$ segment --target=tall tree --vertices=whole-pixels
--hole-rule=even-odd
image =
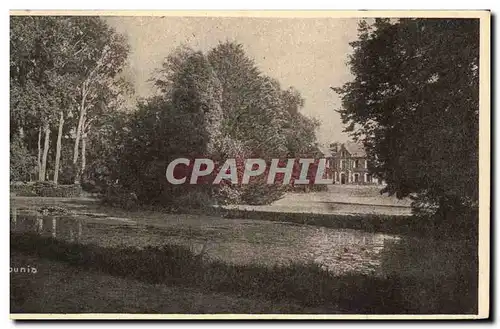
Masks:
[[[11,17],[11,54],[10,58],[11,88],[11,114],[13,124],[17,126],[20,136],[24,138],[24,127],[32,122],[38,126],[38,169],[40,180],[45,180],[46,176],[47,160],[50,144],[51,125],[60,106],[61,94],[63,95],[67,85],[63,79],[61,58],[68,58],[61,47],[60,20],[55,17],[22,16],[24,17]],[[43,147],[41,142],[42,132],[44,136]]]
[[[317,147],[316,130],[319,126],[319,120],[309,118],[303,115],[300,111],[305,102],[297,89],[290,87],[289,89],[282,91],[282,98],[285,111],[285,115],[287,119],[283,122],[283,128],[286,139],[286,145],[289,157],[304,157],[307,155],[313,155],[318,151]]]
[[[76,82],[76,98],[78,102],[77,111],[78,122],[76,127],[73,154],[73,165],[77,168],[80,151],[80,143],[84,134],[84,128],[90,129],[90,125],[86,124],[94,114],[110,107],[103,106],[104,102],[114,103],[116,95],[120,95],[123,81],[119,78],[119,74],[125,66],[129,50],[129,46],[123,36],[110,27],[100,17],[73,17],[71,23],[72,33],[80,37],[78,46],[82,51],[73,57],[71,64],[73,70],[78,78]],[[74,181],[78,183],[80,179],[81,168],[79,168]]]
[[[221,165],[228,158],[242,159],[256,157],[267,159],[305,154],[314,151],[316,122],[303,116],[300,112],[304,102],[296,89],[283,90],[278,81],[262,74],[253,61],[244,53],[242,45],[235,43],[222,43],[206,54],[184,47],[176,50],[168,57],[152,79],[158,90],[157,95],[141,102],[138,111],[130,122],[130,134],[125,143],[127,151],[121,159],[123,171],[120,182],[141,195],[148,195],[149,201],[157,198],[160,190],[167,190],[170,197],[186,193],[186,187],[157,186],[159,181],[165,181],[164,176],[165,167],[170,160],[179,157],[209,156]],[[284,191],[281,187],[271,186],[263,180],[249,186],[232,186],[214,187],[210,192],[229,198],[234,202],[270,202],[280,197]]]
[[[224,135],[241,141],[258,156],[265,157],[279,156],[286,154],[286,144],[282,133],[283,123],[287,120],[285,115],[279,82],[262,74],[254,62],[245,53],[242,45],[234,42],[225,42],[212,49],[208,54],[208,58],[217,76],[221,82],[223,93],[222,105],[224,117],[222,128]]]
[[[221,105],[222,99],[222,91],[220,82],[210,64],[203,53],[199,52],[194,52],[188,56],[177,74],[173,77],[172,102],[174,107],[179,114],[186,116],[182,124],[189,125],[196,139],[189,138],[193,146],[200,149],[195,151],[198,152],[208,154],[215,152],[215,145],[221,134],[222,109]]]
[[[359,39],[351,44],[354,51],[348,62],[355,79],[334,90],[341,95],[343,108],[339,110],[348,130],[356,138],[363,142],[373,163],[372,171],[387,182],[386,191],[399,197],[415,194],[438,206],[445,212],[457,207],[478,205],[478,123],[479,107],[478,103],[479,89],[479,19],[401,19],[395,22],[387,19],[376,19],[372,25],[362,21],[359,27]]]
[[[221,92],[220,83],[204,54],[187,49],[183,49],[170,56],[159,74],[162,87],[160,95],[154,96],[140,102],[138,111],[133,114],[126,126],[128,131],[123,139],[124,151],[120,157],[117,174],[120,183],[126,188],[135,191],[139,199],[149,202],[159,201],[162,197],[169,198],[180,195],[165,185],[165,169],[169,162],[178,157],[196,157],[213,155],[220,138],[220,126],[222,114],[221,105]]]
[[[78,118],[75,130],[75,139],[73,157],[73,163],[76,167],[80,152],[80,143],[83,137],[88,135],[92,125],[103,112],[120,107],[124,93],[128,92],[130,88],[119,75],[125,64],[129,48],[124,38],[109,27],[98,17],[34,16],[11,17],[11,124],[16,132],[24,139],[31,137],[25,135],[26,128],[35,128],[38,133],[38,163],[39,179],[44,180],[46,175],[52,128],[57,132],[54,172],[54,183],[58,181],[62,144],[62,136],[65,124],[72,123],[72,118]]]

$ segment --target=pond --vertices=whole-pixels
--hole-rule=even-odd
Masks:
[[[196,253],[203,253],[205,257],[238,264],[253,263],[272,265],[293,262],[314,262],[339,275],[349,273],[382,274],[381,263],[383,249],[397,242],[400,237],[377,233],[371,233],[349,229],[334,229],[283,222],[274,222],[262,220],[229,219],[205,216],[185,215],[167,215],[160,221],[121,217],[106,213],[88,213],[79,211],[64,215],[53,215],[41,214],[33,209],[12,207],[11,212],[11,231],[19,233],[28,232],[84,244],[92,243],[104,246],[134,246],[139,248],[152,245],[177,244],[189,247]]]

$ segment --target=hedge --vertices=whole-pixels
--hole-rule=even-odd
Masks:
[[[67,198],[80,196],[82,193],[82,189],[80,185],[57,185],[46,182],[39,182],[32,184],[28,183],[24,184],[10,184],[10,192],[18,196],[33,197],[65,197]]]

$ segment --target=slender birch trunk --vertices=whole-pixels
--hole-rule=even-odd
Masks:
[[[80,105],[79,115],[79,119],[76,134],[74,147],[73,158],[73,166],[76,172],[74,180],[74,184],[80,184],[80,170],[78,167],[78,161],[80,142],[81,137],[85,118],[85,114],[86,110],[85,105],[87,93],[86,82],[84,82],[82,86],[82,97]]]
[[[64,114],[62,110],[60,112],[59,125],[57,141],[56,150],[55,166],[54,171],[54,176],[53,180],[55,184],[58,184],[58,179],[59,171],[62,141],[62,136],[64,121]]]
[[[42,128],[40,125],[38,135],[38,155],[37,160],[38,176],[38,180],[41,180],[42,175],[41,160],[41,156],[42,152],[41,147],[41,142]]]
[[[81,148],[82,155],[81,172],[83,175],[86,165],[86,146],[87,134],[85,131],[82,135],[82,150]]]
[[[83,124],[85,113],[85,101],[87,90],[86,92],[85,82],[82,87],[82,96],[79,113],[79,119],[76,134],[73,157],[73,164],[76,165],[78,160],[79,150],[79,143],[80,141]]]
[[[81,150],[81,154],[82,158],[81,163],[81,169],[80,173],[83,174],[85,170],[86,166],[86,149],[88,133],[92,119],[88,120],[89,119],[85,116],[83,121],[82,128],[82,139],[81,144],[82,142]]]
[[[46,171],[47,159],[49,147],[50,137],[50,127],[47,121],[44,126],[44,146],[42,158],[41,169],[41,176],[40,180],[45,182]]]

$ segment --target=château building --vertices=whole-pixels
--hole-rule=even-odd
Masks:
[[[380,184],[383,182],[376,177],[372,176],[369,171],[369,165],[366,152],[362,145],[352,142],[340,143],[336,142],[331,144],[327,147],[323,147],[322,151],[327,160],[327,177],[331,179],[332,177],[335,184],[357,184],[361,185],[368,184]]]

